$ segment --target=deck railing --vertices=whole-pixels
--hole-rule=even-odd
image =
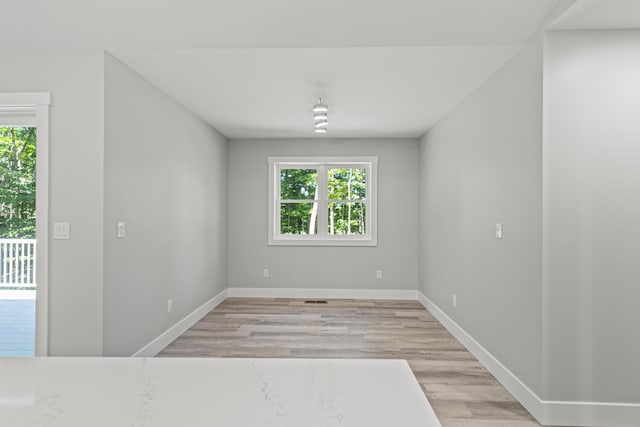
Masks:
[[[12,288],[35,289],[36,285],[36,239],[0,239],[0,288]]]

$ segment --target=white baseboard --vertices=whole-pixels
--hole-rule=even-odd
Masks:
[[[628,427],[637,426],[640,419],[640,405],[596,402],[576,402],[546,401],[542,399],[507,368],[436,305],[419,291],[417,291],[417,298],[426,309],[480,361],[496,378],[542,425],[566,426],[601,427]]]
[[[540,414],[543,408],[540,398],[499,361],[436,305],[419,291],[418,294],[418,299],[425,308],[461,343],[475,356],[482,365],[486,367],[511,394],[540,422],[541,422],[537,414]]]
[[[544,408],[544,419],[547,425],[572,426],[603,427],[634,427],[640,425],[640,404],[634,404],[609,403],[597,402],[571,402],[549,401],[542,401]]]
[[[229,287],[227,297],[275,298],[343,299],[364,299],[417,300],[417,290],[390,290],[368,289],[323,289],[318,288],[314,289],[292,288],[245,288]]]
[[[132,355],[132,357],[153,357],[190,328],[207,314],[221,303],[227,298],[227,289],[225,289],[181,320],[159,336]]]

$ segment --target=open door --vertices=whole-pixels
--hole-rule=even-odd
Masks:
[[[48,123],[49,93],[0,94],[0,357],[29,357],[47,355],[48,269]]]
[[[27,357],[35,355],[36,301],[36,177],[36,126],[6,126],[0,115],[0,357]]]

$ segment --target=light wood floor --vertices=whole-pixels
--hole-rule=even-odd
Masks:
[[[229,298],[161,352],[160,357],[233,357],[324,358],[379,358],[406,359],[444,427],[470,426],[487,427],[511,427],[540,426],[533,418],[457,340],[427,311],[416,301],[328,300],[328,304],[305,304],[303,299],[269,299]]]

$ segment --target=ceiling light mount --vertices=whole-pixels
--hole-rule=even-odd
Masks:
[[[313,110],[311,110],[315,113],[324,113],[328,112],[328,105],[327,105],[322,102],[322,97],[318,98],[318,103],[313,106]]]

